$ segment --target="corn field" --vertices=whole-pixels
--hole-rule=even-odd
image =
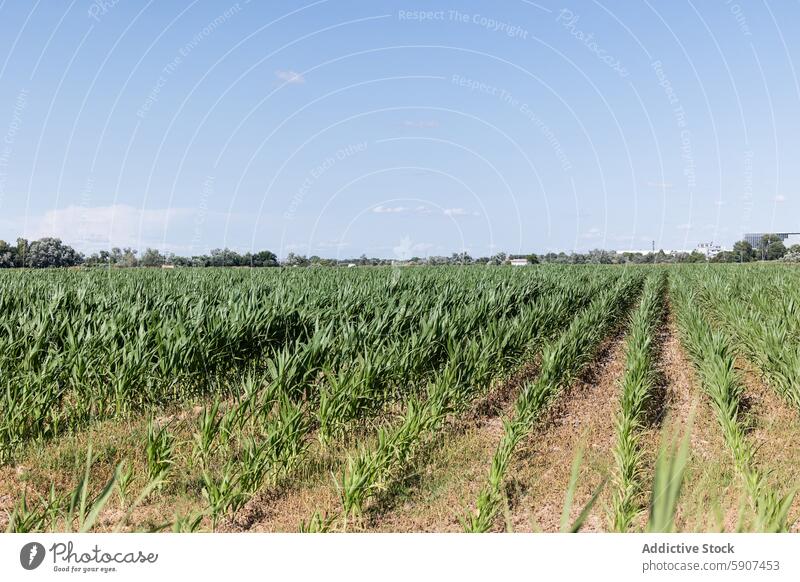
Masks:
[[[339,269],[0,271],[0,527],[9,532],[68,531],[463,531],[797,531],[800,462],[800,271],[780,265],[591,266],[544,265],[528,267],[448,267]]]

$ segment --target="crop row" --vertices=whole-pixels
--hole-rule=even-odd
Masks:
[[[612,503],[613,528],[617,531],[627,531],[641,510],[640,500],[643,488],[643,462],[639,436],[649,405],[654,397],[653,390],[656,383],[655,366],[656,334],[663,317],[665,304],[666,272],[652,274],[646,281],[639,306],[633,313],[626,342],[625,367],[620,383],[621,389],[620,407],[616,419],[614,455],[617,469],[615,488]]]
[[[742,395],[744,387],[735,369],[735,353],[730,341],[724,332],[711,326],[702,311],[703,303],[699,300],[695,291],[686,287],[684,280],[676,277],[670,290],[675,301],[682,340],[697,371],[703,389],[709,398],[727,446],[732,456],[734,466],[748,495],[755,520],[753,527],[759,531],[786,531],[788,527],[788,513],[795,494],[782,495],[771,489],[766,482],[766,474],[757,467],[755,460],[755,449],[747,434],[747,420],[742,411]]]
[[[475,512],[465,518],[465,530],[472,532],[485,532],[491,528],[503,502],[503,483],[516,447],[531,431],[537,418],[562,389],[572,382],[593,357],[601,342],[613,327],[640,287],[642,278],[637,275],[622,276],[613,287],[605,289],[596,296],[586,310],[577,315],[560,337],[544,348],[540,372],[535,380],[525,385],[515,404],[513,419],[504,422],[504,433],[494,454],[487,482],[477,497]]]

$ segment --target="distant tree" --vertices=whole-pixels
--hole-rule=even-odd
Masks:
[[[9,245],[6,241],[0,240],[0,268],[11,268],[15,267],[16,251],[16,247]]]
[[[714,257],[710,259],[711,262],[720,263],[732,263],[739,262],[740,259],[738,254],[732,251],[719,251]]]
[[[506,262],[508,258],[507,254],[503,252],[499,252],[491,257],[490,260],[491,264],[496,265],[501,265]]]
[[[795,263],[800,262],[800,248],[794,251],[790,250],[779,260],[785,262],[790,262]],[[793,247],[800,246],[800,245],[793,245]]]
[[[453,253],[451,256],[451,263],[461,265],[467,265],[472,263],[472,258],[465,250],[460,253]]]
[[[527,259],[529,264],[539,264],[540,262],[539,258],[536,254],[532,253],[526,256]]]
[[[127,247],[123,249],[118,265],[124,267],[135,267],[139,264],[136,256],[137,250]]]
[[[27,257],[25,261],[26,266],[37,268],[60,267],[67,267],[77,265],[81,263],[83,258],[75,249],[63,243],[60,239],[56,238],[47,237],[31,242],[27,249]]]
[[[766,260],[776,260],[781,258],[785,255],[787,251],[782,241],[778,240],[777,241],[773,241],[768,244],[765,255]]]
[[[698,263],[707,261],[706,255],[697,251],[693,251],[690,253],[680,253],[677,257],[677,262],[682,263]]]
[[[249,265],[249,259],[245,260],[239,253],[227,248],[222,249],[212,249],[210,255],[210,266],[219,267],[229,267]]]
[[[252,255],[252,267],[275,267],[279,266],[276,254],[268,250],[264,250]]]
[[[601,249],[591,249],[585,256],[585,262],[596,264],[612,264],[613,260],[611,252]]]
[[[167,258],[156,249],[147,248],[139,260],[139,265],[145,267],[159,267],[165,264]]]
[[[732,253],[738,257],[736,261],[743,262],[749,262],[753,260],[754,256],[754,251],[752,246],[749,242],[744,240],[740,240],[733,244]]]
[[[570,262],[574,264],[583,264],[587,262],[587,258],[585,255],[578,253],[572,253],[569,258],[569,263]]]
[[[16,241],[15,266],[20,267],[27,266],[27,257],[29,249],[29,243],[27,239],[23,238],[17,238]]]
[[[672,262],[672,258],[663,251],[663,249],[659,249],[659,251],[653,254],[653,263],[668,263]]]
[[[302,255],[297,255],[291,251],[287,256],[283,264],[290,267],[305,267],[309,265],[309,260],[306,256]]]
[[[775,234],[764,234],[758,244],[758,247],[755,249],[756,253],[756,258],[763,260],[768,260],[768,250],[770,245],[780,241],[782,245],[782,242],[780,238]]]

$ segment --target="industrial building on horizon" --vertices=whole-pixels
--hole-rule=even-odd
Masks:
[[[757,248],[761,243],[762,238],[767,235],[773,235],[779,237],[779,238],[787,248],[795,244],[800,244],[800,233],[794,232],[764,232],[760,233],[745,233],[742,240],[744,240],[749,243],[752,247]]]

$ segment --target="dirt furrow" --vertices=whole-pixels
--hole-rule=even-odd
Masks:
[[[463,532],[460,517],[467,514],[474,499],[485,482],[486,474],[496,448],[503,434],[503,419],[512,413],[515,400],[525,382],[534,379],[538,371],[538,361],[526,365],[510,378],[493,389],[488,396],[477,403],[473,410],[444,434],[438,446],[434,446],[419,467],[407,490],[396,496],[388,510],[372,517],[368,526],[369,531],[394,532]]]
[[[690,362],[681,345],[675,317],[671,315],[667,319],[666,334],[662,349],[661,368],[666,386],[664,431],[652,430],[645,438],[648,442],[646,449],[651,457],[647,465],[652,468],[662,440],[678,433],[682,436],[688,428],[691,419],[690,453],[676,519],[676,530],[681,531],[731,531],[735,529],[742,503],[746,503],[746,496],[734,471],[731,455],[725,444],[719,424]],[[646,519],[644,514],[641,521],[642,528]]]
[[[581,446],[585,449],[573,507],[573,519],[613,467],[614,420],[619,391],[617,382],[624,368],[624,333],[620,332],[602,348],[598,357],[581,379],[559,396],[540,428],[520,446],[518,458],[509,474],[507,492],[509,507],[506,517],[506,528],[513,531],[558,531],[566,493],[568,489],[573,458]],[[605,516],[594,510],[583,530],[598,531],[607,529]]]

